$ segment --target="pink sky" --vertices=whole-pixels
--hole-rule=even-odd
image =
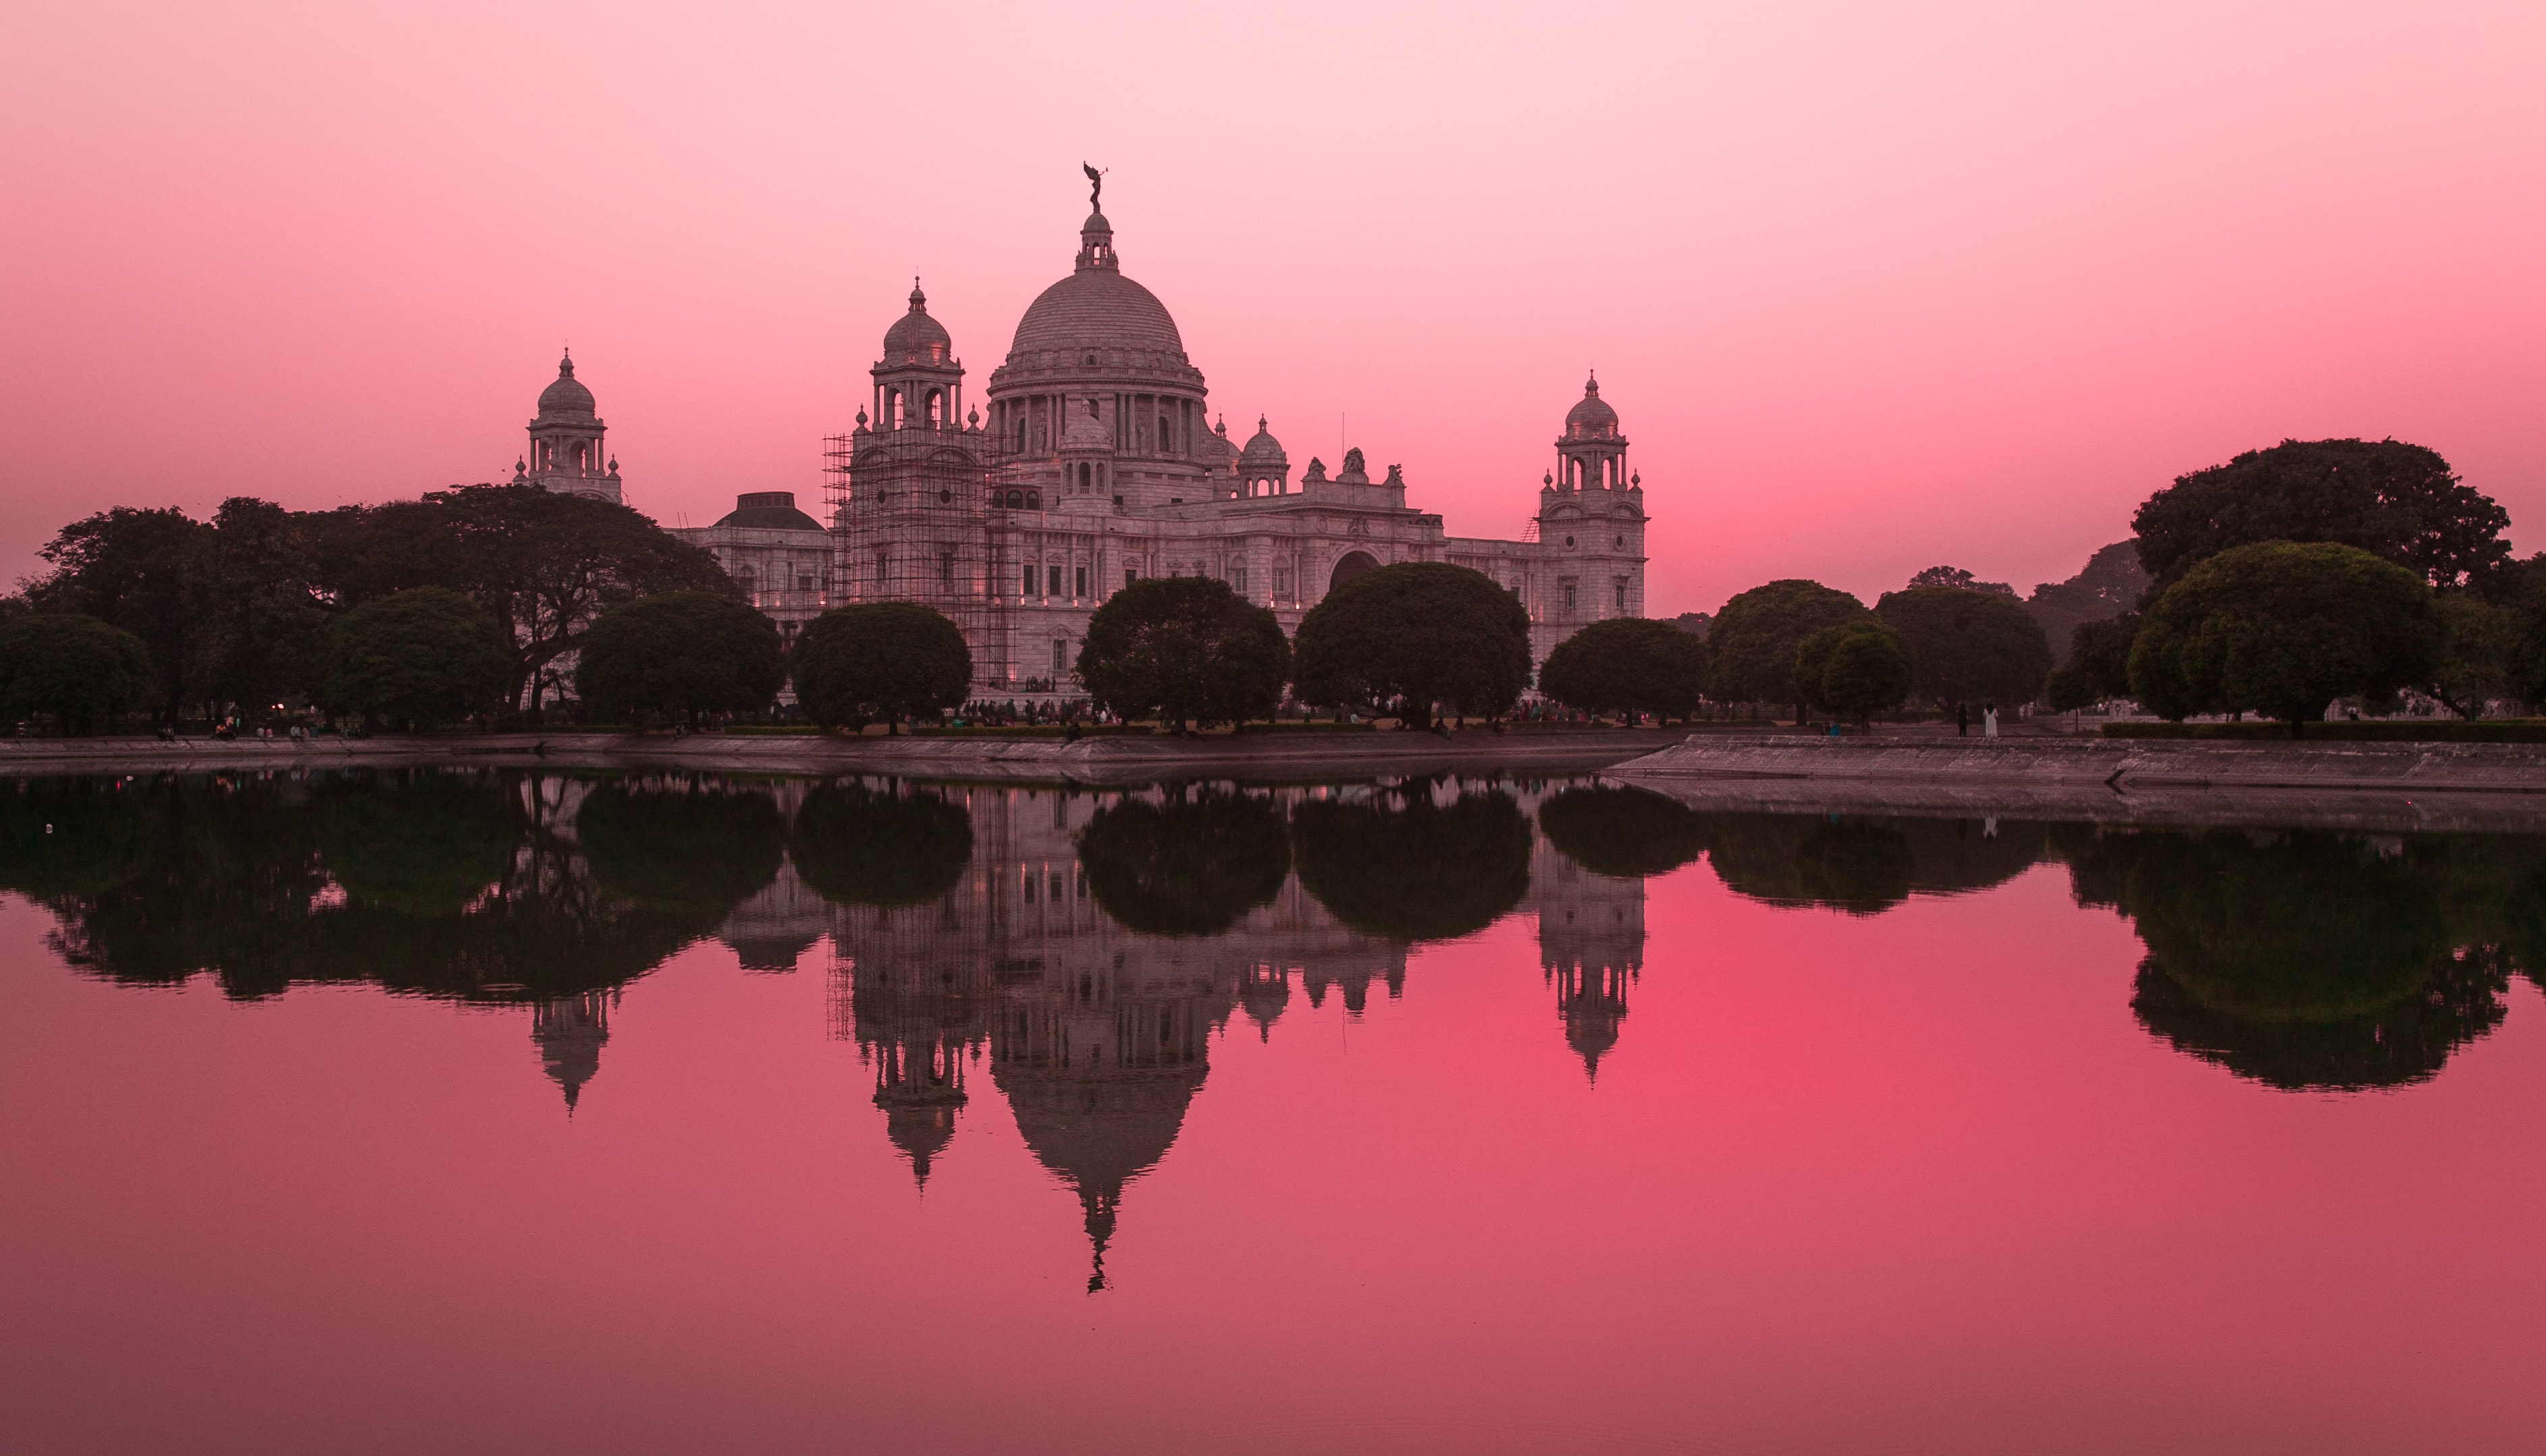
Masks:
[[[61,523],[116,503],[210,508],[235,492],[310,507],[392,498],[509,471],[535,398],[570,340],[638,507],[667,524],[705,524],[746,489],[819,490],[819,436],[846,427],[914,271],[980,388],[1029,299],[1070,266],[1088,160],[1104,168],[1124,268],[1164,300],[1235,435],[1266,412],[1296,462],[1338,459],[1338,426],[1460,534],[1516,535],[1587,365],[1621,412],[1653,516],[1652,610],[1705,610],[1764,578],[1805,574],[1870,596],[1940,560],[2023,587],[2071,573],[2171,475],[2288,436],[2392,435],[2431,446],[2511,511],[2520,550],[2546,548],[2545,9],[2536,6],[1688,7],[1128,6],[683,10],[515,5],[16,6],[0,19],[0,561],[14,577]]]

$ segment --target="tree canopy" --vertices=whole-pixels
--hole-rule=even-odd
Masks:
[[[2122,541],[2097,550],[2078,574],[2066,581],[2038,583],[2025,604],[2042,628],[2046,640],[2064,663],[2077,628],[2087,622],[2107,620],[2138,609],[2150,583],[2134,541]]]
[[[1128,720],[1156,716],[1165,725],[1235,723],[1272,716],[1290,674],[1291,649],[1272,611],[1239,597],[1226,582],[1203,576],[1168,576],[1138,579],[1111,596],[1093,614],[1076,664],[1078,678],[1094,703]]]
[[[2044,695],[2053,709],[2063,712],[2082,708],[2107,699],[2131,695],[2128,665],[2131,644],[2140,627],[2140,613],[2130,612],[2111,618],[2081,622],[2073,630],[2067,659],[2050,675]]]
[[[2461,482],[2438,452],[2394,440],[2286,441],[2181,476],[2141,505],[2133,522],[2140,557],[2152,579],[2152,594],[2170,588],[2200,562],[2233,548],[2276,542],[2344,544],[2408,568],[2435,587],[2484,577],[2508,560],[2509,548],[2501,538],[2509,521],[2506,511],[2488,496]]]
[[[2149,609],[2131,649],[2129,671],[2135,697],[2150,710],[2172,721],[2205,712],[2254,712],[2298,726],[2321,719],[2330,700],[2356,692],[2382,696],[2430,681],[2439,659],[2441,637],[2428,587],[2414,573],[2347,545],[2275,542],[2231,549],[2193,567]]]
[[[1706,641],[1669,622],[1621,617],[1592,624],[1572,635],[1551,651],[1540,673],[1540,690],[1553,700],[1589,713],[1652,713],[1686,717],[1694,712],[1704,691]]]
[[[1879,620],[1865,619],[1831,627],[1810,637],[1799,646],[1794,676],[1810,704],[1831,714],[1865,723],[1875,713],[1899,707],[1910,694],[1914,672],[1910,651],[1899,633]]]
[[[154,670],[156,707],[172,724],[180,714],[200,673],[199,657],[209,634],[196,585],[210,525],[192,520],[180,510],[119,507],[65,526],[38,555],[53,569],[29,588],[29,601],[38,613],[94,617],[130,633],[142,642]]]
[[[1464,715],[1497,718],[1509,712],[1528,684],[1531,662],[1528,615],[1518,601],[1481,572],[1440,562],[1406,562],[1375,568],[1336,586],[1302,621],[1295,643],[1296,695],[1304,702],[1338,708],[1400,704],[1409,720],[1428,724],[1434,704],[1449,703]]]
[[[2440,633],[2439,656],[2428,688],[2432,696],[2466,720],[2478,719],[2489,700],[2504,696],[2519,697],[2516,668],[2521,633],[2520,613],[2466,590],[2436,592],[2433,606]]]
[[[512,661],[493,617],[470,600],[447,588],[427,586],[373,599],[337,618],[325,636],[316,697],[332,711],[420,726],[449,724],[499,706],[512,676]]]
[[[650,712],[696,724],[702,714],[757,712],[768,707],[787,680],[787,659],[775,622],[752,606],[724,594],[680,592],[636,599],[604,612],[588,632],[576,665],[576,688],[589,714],[609,721]]]
[[[1644,788],[1603,786],[1566,789],[1541,804],[1538,814],[1541,831],[1560,852],[1593,874],[1619,878],[1638,878],[1667,873],[1693,861],[1706,849],[1704,820],[1679,801]]]
[[[870,603],[827,611],[801,631],[789,656],[798,699],[807,715],[822,727],[862,726],[879,718],[895,725],[905,716],[931,717],[961,703],[972,674],[971,654],[958,626],[934,610],[914,603]]]
[[[1797,652],[1806,639],[1825,629],[1871,617],[1863,603],[1851,595],[1808,580],[1781,578],[1731,597],[1710,625],[1707,637],[1709,652],[1708,696],[1723,702],[1792,702],[1801,710],[1805,694],[1796,677]]]
[[[2013,704],[2029,702],[2039,696],[2052,667],[2052,651],[2035,617],[2009,592],[2003,594],[1954,586],[1916,585],[1879,598],[1875,614],[1901,636],[1912,662],[1910,694],[1942,704],[1993,700]]]
[[[0,622],[0,718],[14,720],[38,713],[54,718],[65,733],[89,733],[109,726],[119,717],[150,701],[154,691],[152,664],[138,636],[89,615],[22,614]]]

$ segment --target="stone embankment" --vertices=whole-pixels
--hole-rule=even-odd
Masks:
[[[2278,825],[2378,830],[2546,831],[2546,745],[2475,743],[2164,741],[2086,738],[1828,737],[1788,735],[1700,735],[1609,770],[1611,779],[1664,792],[1702,810],[2010,817],[2183,825]]]
[[[1473,728],[1444,737],[1422,732],[1277,732],[1191,737],[1091,736],[1072,743],[1057,737],[943,736],[852,737],[800,734],[645,734],[573,732],[320,739],[312,741],[115,738],[0,740],[0,776],[333,769],[360,766],[497,766],[615,770],[663,769],[772,775],[879,774],[941,780],[1120,786],[1201,777],[1289,782],[1458,773],[1589,774],[1680,740],[1682,732],[1654,729],[1515,730],[1501,734]]]

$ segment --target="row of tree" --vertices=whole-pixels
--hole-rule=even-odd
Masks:
[[[740,600],[712,554],[680,541],[625,505],[523,486],[479,485],[433,493],[419,500],[301,513],[244,496],[225,501],[208,522],[174,509],[115,508],[65,527],[40,554],[49,569],[0,609],[0,714],[51,713],[76,729],[139,709],[163,724],[302,702],[340,713],[392,719],[494,713],[535,719],[563,684],[559,667],[612,606],[665,593],[692,592]],[[394,661],[415,642],[441,661]]]

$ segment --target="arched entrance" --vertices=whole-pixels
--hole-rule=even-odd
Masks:
[[[1368,552],[1356,551],[1346,555],[1336,564],[1331,575],[1328,590],[1332,591],[1346,582],[1377,567],[1379,563]]]

